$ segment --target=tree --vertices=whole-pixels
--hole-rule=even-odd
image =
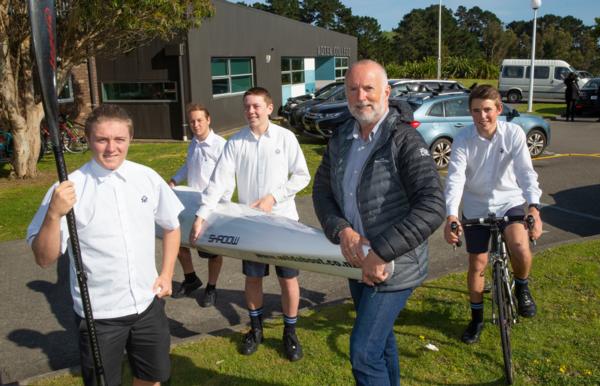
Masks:
[[[131,0],[110,1],[104,0],[57,0],[57,52],[59,57],[58,84],[61,88],[66,82],[67,75],[74,66],[83,63],[90,56],[115,57],[156,39],[170,40],[191,28],[199,26],[203,18],[212,15],[213,8],[209,0],[187,0],[174,2],[169,0],[149,0],[145,1]],[[17,178],[31,178],[37,175],[36,163],[40,147],[39,127],[43,112],[39,96],[35,94],[33,63],[31,48],[29,20],[25,1],[0,0],[0,125],[10,130],[14,137],[14,153],[12,164]]]

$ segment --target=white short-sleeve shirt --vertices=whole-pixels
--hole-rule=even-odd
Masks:
[[[155,223],[164,229],[171,230],[179,227],[178,215],[183,210],[183,206],[172,190],[156,172],[145,166],[127,161],[114,171],[103,168],[93,159],[71,174],[68,178],[74,183],[77,199],[74,209],[82,259],[87,280],[94,319],[114,318],[143,312],[150,304],[155,296],[151,288],[158,275],[155,266]],[[80,292],[73,263],[66,218],[61,219],[61,252],[68,249],[71,260],[70,286],[75,312],[84,318]],[[44,220],[56,183],[47,193],[41,205],[28,228],[27,241],[31,245]]]

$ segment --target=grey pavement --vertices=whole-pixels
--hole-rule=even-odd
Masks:
[[[78,362],[77,340],[68,285],[68,264],[64,258],[51,268],[43,269],[35,265],[32,253],[23,239],[0,244],[0,289],[2,293],[0,328],[0,384],[8,384],[51,371],[76,366]],[[573,123],[552,121],[553,139],[546,158],[534,161],[544,191],[542,216],[546,232],[538,245],[538,249],[564,242],[600,236],[600,207],[596,203],[600,193],[600,158],[585,156],[600,151],[600,124],[589,119]],[[216,308],[200,308],[195,296],[182,299],[167,299],[167,311],[174,343],[196,339],[208,335],[224,334],[242,330],[248,321],[243,294],[243,279],[240,260],[226,258],[218,285],[219,293]],[[300,277],[302,308],[341,302],[349,297],[346,279],[303,271]],[[430,279],[454,271],[464,271],[467,263],[464,250],[453,251],[442,239],[440,229],[430,239]],[[265,305],[266,317],[279,317],[279,286],[274,276],[265,279]],[[310,197],[299,197],[297,201],[302,223],[318,226]],[[205,281],[207,275],[206,260],[195,258],[194,263],[201,280]],[[181,280],[183,276],[178,266],[174,280]],[[201,290],[192,295],[200,295]]]

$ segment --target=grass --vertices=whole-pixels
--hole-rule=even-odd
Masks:
[[[25,238],[27,227],[34,215],[47,190],[57,179],[53,155],[48,155],[38,164],[39,176],[34,180],[12,180],[8,178],[10,165],[0,165],[0,200],[3,204],[0,208],[0,242],[5,241]],[[184,161],[188,144],[182,143],[133,143],[129,149],[128,159],[149,166],[158,172],[163,178],[168,179],[174,174]],[[326,145],[325,142],[301,137],[301,145],[307,161],[312,176],[319,164]],[[68,170],[73,171],[89,160],[91,156],[89,151],[82,154],[64,154]],[[310,185],[299,193],[299,195],[309,195],[312,191],[312,179]]]
[[[523,319],[512,330],[513,359],[516,385],[600,385],[600,350],[600,302],[600,240],[546,250],[536,255],[532,280],[532,289],[538,303],[539,313],[534,319]],[[348,356],[348,340],[355,314],[349,303],[302,312],[298,334],[304,346],[305,359],[292,364],[283,358],[280,347],[281,321],[275,320],[266,322],[265,342],[256,354],[247,358],[237,353],[240,333],[217,337],[207,337],[196,342],[177,346],[172,351],[172,385],[353,385]],[[468,308],[464,273],[450,275],[427,283],[416,290],[396,323],[395,330],[399,347],[403,385],[503,385],[502,358],[498,328],[487,323],[479,344],[469,346],[462,344],[458,339],[467,322]],[[67,375],[38,381],[35,385],[80,385],[78,376]],[[429,342],[439,348],[438,353],[424,348]],[[486,319],[489,314],[489,296],[486,300]]]

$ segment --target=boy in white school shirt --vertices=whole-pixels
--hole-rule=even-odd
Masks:
[[[208,187],[203,193],[200,207],[196,213],[197,217],[190,234],[190,241],[195,241],[201,233],[202,224],[227,189],[231,191],[237,182],[239,202],[263,211],[285,216],[295,220],[299,219],[294,200],[295,194],[308,185],[310,177],[306,161],[295,135],[290,131],[270,122],[269,117],[273,110],[272,98],[266,88],[254,87],[245,92],[243,99],[245,116],[248,125],[230,138],[227,142],[222,155],[218,162]],[[251,329],[244,337],[241,353],[245,355],[252,355],[263,340],[262,327],[263,296],[262,281],[269,271],[269,265],[243,261],[243,271],[246,276],[245,294],[251,322]],[[298,270],[282,267],[276,267],[276,271],[282,291],[281,299],[285,325],[283,337],[283,345],[286,356],[291,362],[302,358],[302,349],[295,332],[299,302]]]
[[[445,193],[446,197],[447,219],[444,233],[447,243],[456,244],[463,231],[470,260],[467,279],[470,297],[472,319],[462,336],[462,341],[468,344],[477,342],[483,327],[483,304],[484,270],[487,265],[490,233],[489,228],[484,226],[461,227],[458,212],[461,198],[463,202],[463,217],[467,219],[485,217],[490,213],[500,216],[525,216],[531,214],[535,221],[533,229],[528,231],[524,222],[511,222],[502,230],[511,254],[511,263],[515,280],[519,314],[524,317],[533,317],[536,312],[536,306],[528,286],[532,260],[528,237],[539,238],[542,232],[542,222],[539,214],[541,193],[528,149],[525,134],[519,125],[497,119],[503,108],[499,92],[490,85],[481,85],[470,91],[469,106],[474,124],[464,129],[453,142]],[[458,233],[451,231],[451,222],[459,223]]]
[[[125,160],[133,133],[132,120],[123,108],[113,105],[102,105],[92,111],[86,122],[85,130],[93,159],[71,174],[68,180],[50,188],[28,229],[27,241],[32,247],[36,261],[43,268],[55,262],[67,249],[69,237],[65,216],[70,209],[74,209],[84,271],[86,276],[99,345],[108,385],[121,384],[121,368],[123,353],[126,349],[134,379],[133,386],[156,385],[170,378],[170,332],[162,298],[171,294],[171,284],[174,266],[180,242],[178,215],[184,207],[164,180],[153,169]],[[95,384],[94,367],[75,270],[71,261],[70,284],[79,331],[79,341],[82,373],[86,386]],[[155,263],[155,222],[164,229],[162,271],[157,275]]]
[[[174,187],[182,181],[187,179],[187,186],[203,191],[207,186],[216,164],[223,150],[226,140],[213,132],[210,126],[211,121],[209,112],[202,104],[192,103],[186,107],[190,128],[194,136],[189,146],[185,163],[168,182],[169,186]],[[215,305],[217,296],[216,285],[222,267],[223,257],[218,255],[198,251],[198,256],[208,259],[208,283],[200,304],[203,308]],[[172,298],[180,298],[188,295],[195,290],[202,286],[202,282],[196,275],[192,261],[190,249],[181,247],[178,256],[179,261],[183,269],[185,278],[181,285],[173,294]],[[232,191],[225,191],[222,197],[223,202],[231,199]]]

